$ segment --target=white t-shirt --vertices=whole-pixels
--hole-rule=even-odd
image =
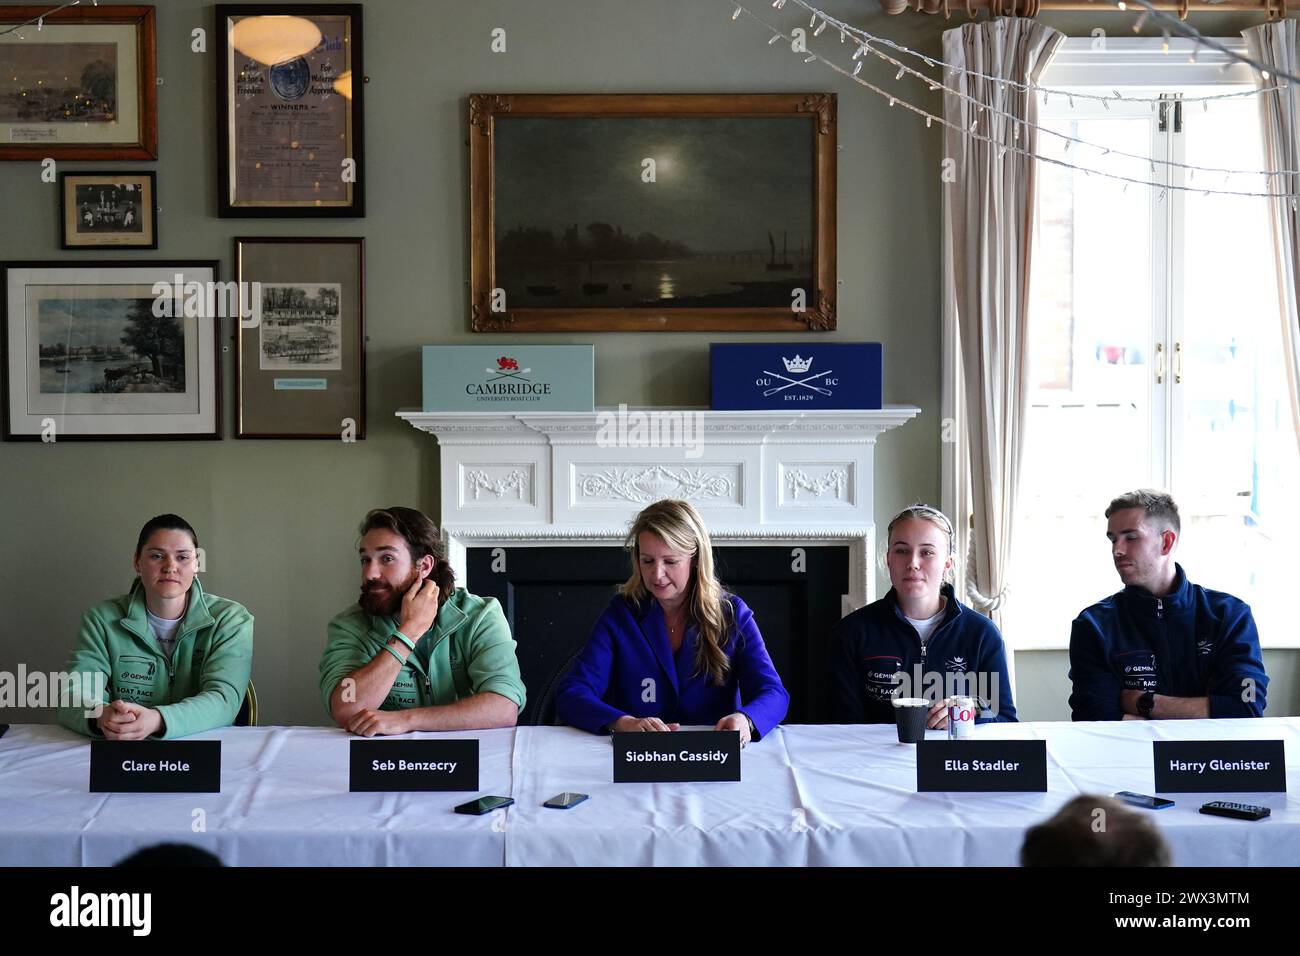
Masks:
[[[147,618],[160,648],[170,663],[175,647],[178,630],[183,618],[178,618],[174,620],[165,619],[154,615],[146,608]]]
[[[916,629],[920,637],[922,645],[926,644],[932,633],[941,621],[946,611],[946,607],[941,607],[939,611],[931,617],[923,620],[919,620],[907,618],[908,622]]]

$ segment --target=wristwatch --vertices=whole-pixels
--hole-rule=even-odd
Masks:
[[[1147,691],[1138,698],[1136,704],[1136,708],[1139,716],[1145,719],[1150,719],[1154,706],[1155,693]]]

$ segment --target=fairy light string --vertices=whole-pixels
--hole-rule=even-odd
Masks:
[[[899,106],[925,119],[927,128],[936,122],[997,148],[999,159],[1008,152],[1125,184],[1124,188],[1134,184],[1160,190],[1158,200],[1171,190],[1195,194],[1290,199],[1294,210],[1299,193],[1269,188],[1267,180],[1275,176],[1300,175],[1296,170],[1244,170],[1219,167],[1203,167],[1134,154],[1099,145],[1028,122],[994,106],[981,103],[973,97],[924,74],[870,46],[875,41],[947,69],[953,76],[960,74],[987,79],[1004,95],[1009,87],[1023,92],[1036,91],[1065,98],[1082,94],[1013,81],[961,69],[936,58],[925,56],[821,14],[802,0],[773,0],[773,8],[782,9],[789,1],[814,13],[813,22],[827,22],[845,37],[861,38],[852,57],[856,61],[870,52],[899,70],[904,75],[909,73],[926,82],[932,92],[940,90],[964,102],[974,118],[967,128],[943,118],[860,76],[862,62],[856,62],[851,72],[818,52],[798,49],[805,62],[819,62],[889,101],[890,106]],[[1153,174],[1158,166],[1187,172],[1188,183],[1175,183],[1128,175],[1074,163],[1039,153],[978,131],[980,114],[988,112],[987,124],[995,117],[1002,117],[1013,131],[1013,138],[1018,141],[1022,127],[1064,140],[1063,152],[1067,155],[1072,145],[1095,150],[1102,156],[1120,158],[1150,166]],[[733,7],[732,20],[744,14],[770,32],[769,46],[785,39],[794,50],[797,37],[735,0],[724,0]],[[1245,176],[1265,179],[1263,190],[1227,189],[1228,178]],[[1197,173],[1224,177],[1224,185],[1219,189],[1193,183]],[[1183,103],[1250,95],[1269,90],[1254,90],[1243,93],[1183,99]],[[1117,95],[1103,99],[1158,103],[1162,100]]]

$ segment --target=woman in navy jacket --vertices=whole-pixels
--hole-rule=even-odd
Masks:
[[[894,723],[893,697],[921,697],[932,701],[927,727],[938,730],[947,727],[945,696],[978,697],[979,722],[1016,720],[1002,637],[994,622],[957,601],[950,579],[954,561],[954,537],[951,523],[940,510],[915,504],[899,513],[888,525],[887,565],[892,587],[883,598],[856,611],[841,620],[831,633],[832,679],[838,721],[845,723]]]
[[[711,542],[701,517],[689,503],[669,499],[651,504],[637,516],[624,543],[632,558],[632,573],[595,624],[587,643],[556,690],[556,708],[559,721],[595,733],[619,731],[672,731],[683,723],[739,732],[742,745],[771,731],[786,715],[790,698],[774,668],[750,609],[735,595],[724,592],[714,573]]]

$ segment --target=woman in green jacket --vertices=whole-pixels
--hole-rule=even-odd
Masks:
[[[75,674],[90,674],[106,688],[102,711],[96,717],[86,717],[90,705],[60,707],[59,722],[79,733],[119,740],[179,737],[234,723],[250,681],[254,619],[241,604],[205,593],[196,577],[199,550],[195,530],[180,516],[168,514],[152,518],[140,531],[133,563],[138,576],[128,594],[95,605],[83,615],[78,644],[68,669]]]

